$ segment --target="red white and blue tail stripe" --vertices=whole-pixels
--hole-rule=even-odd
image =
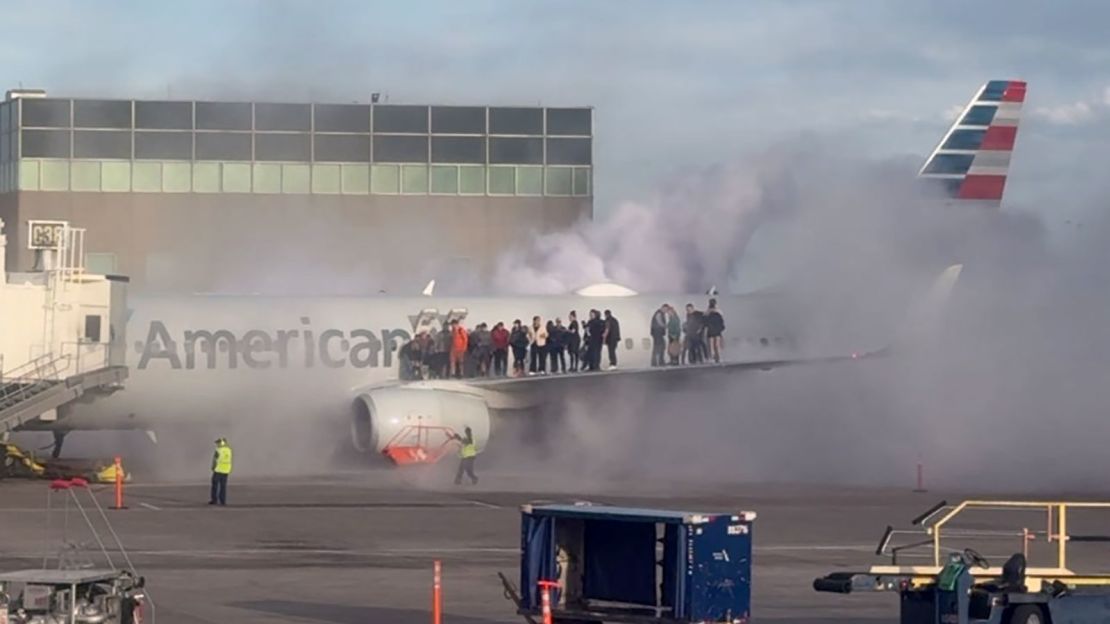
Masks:
[[[921,178],[941,185],[950,198],[999,206],[1002,198],[1026,91],[1026,82],[1014,80],[992,80],[983,85],[962,112],[934,150],[919,173]]]

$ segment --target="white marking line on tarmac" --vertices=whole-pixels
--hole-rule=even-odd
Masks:
[[[484,502],[479,500],[468,500],[471,504],[485,508],[494,509],[501,509],[502,507],[498,505],[493,504]]]
[[[141,502],[139,503],[142,507],[155,511],[159,511],[163,510],[161,508],[151,504],[145,502]]]

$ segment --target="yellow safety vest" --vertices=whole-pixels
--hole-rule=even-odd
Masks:
[[[476,444],[472,443],[464,443],[461,448],[459,454],[460,458],[464,458],[463,459],[476,457],[478,453]]]
[[[218,447],[215,452],[213,470],[214,473],[229,475],[232,471],[232,450],[230,446],[225,444]]]

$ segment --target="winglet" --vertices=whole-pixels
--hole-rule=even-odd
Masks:
[[[422,291],[422,295],[429,297],[433,296],[436,280],[432,278],[428,283]]]
[[[915,342],[933,333],[939,326],[954,288],[961,274],[963,268],[963,264],[955,264],[945,269],[934,281],[928,291],[911,306],[892,346],[899,346]]]

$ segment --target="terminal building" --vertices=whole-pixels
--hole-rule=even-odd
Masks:
[[[61,220],[88,231],[86,261],[89,271],[130,275],[134,289],[188,292],[246,292],[287,291],[291,281],[316,294],[366,292],[370,289],[417,289],[429,278],[447,279],[453,273],[488,274],[498,254],[532,235],[562,229],[593,215],[593,121],[591,108],[78,99],[51,97],[40,91],[12,91],[0,106],[0,218],[9,223],[7,257],[8,270],[29,270],[34,262],[26,240],[28,221]]]

